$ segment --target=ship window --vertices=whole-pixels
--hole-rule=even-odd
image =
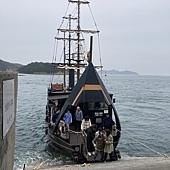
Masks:
[[[96,118],[96,123],[102,123],[102,118]]]
[[[108,110],[104,110],[104,114],[107,114],[108,112]]]
[[[102,117],[103,116],[103,112],[95,112],[94,115],[96,117]]]
[[[88,105],[89,110],[107,110],[108,108],[107,104],[104,102],[89,102]]]

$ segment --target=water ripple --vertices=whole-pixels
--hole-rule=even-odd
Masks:
[[[160,76],[109,76],[109,75],[102,78],[109,92],[113,93],[117,103],[115,104],[122,126],[122,135],[118,147],[124,157],[133,156],[147,157],[154,156],[159,156],[159,155],[149,150],[133,140],[134,139],[143,143],[155,150],[161,153],[165,153],[170,156],[170,118],[169,114],[170,108],[170,77]],[[18,99],[16,121],[16,135],[15,158],[15,165],[14,170],[23,169],[23,165],[31,166],[33,167],[44,160],[46,165],[51,165],[62,164],[71,161],[66,157],[57,153],[53,153],[53,149],[47,146],[47,138],[44,131],[45,123],[44,119],[45,117],[45,109],[47,88],[49,84],[50,76],[46,75],[27,75],[19,77]]]

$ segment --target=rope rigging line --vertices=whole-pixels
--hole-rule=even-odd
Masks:
[[[54,61],[56,62],[57,50],[58,45],[58,41],[57,40],[57,45],[55,49],[55,54],[56,52]],[[71,2],[69,2],[66,10],[64,16],[66,16],[70,3]],[[59,29],[60,29],[64,22],[64,18],[63,17],[60,27],[59,25]],[[57,31],[56,37],[58,37],[59,33],[59,31]],[[54,57],[53,56],[53,58],[54,58]],[[61,61],[61,58],[60,59]]]
[[[98,32],[98,40],[99,52],[100,64],[102,66],[101,53],[100,43],[100,39],[99,34]],[[101,66],[101,78],[102,76],[102,68]]]
[[[95,20],[91,9],[89,4],[88,4],[90,11],[91,14],[95,25],[98,32],[98,29],[97,24]]]
[[[58,39],[57,42],[56,49],[54,45],[53,59],[52,62],[56,62],[57,51],[58,45]],[[71,2],[69,2],[66,10],[64,16],[66,16],[70,3]],[[64,18],[63,18],[61,23],[59,27],[59,29],[60,29],[64,22]],[[57,31],[56,37],[60,36],[59,35],[59,31]],[[56,45],[56,41],[55,39],[55,43]],[[60,59],[61,61],[61,58]]]
[[[56,41],[55,39],[54,45],[53,56],[52,63],[55,63],[56,61],[57,52],[58,46],[58,40]],[[51,70],[51,72],[52,74],[50,80],[51,78],[51,82],[55,81],[54,80],[55,72],[52,72],[54,70]],[[58,79],[56,81],[58,82],[60,78],[59,77],[58,75]],[[57,43],[56,44],[56,42],[57,42]],[[61,60],[61,57],[60,58]]]
[[[56,38],[54,44],[53,56],[52,63],[56,62],[57,51],[58,47],[58,39],[56,44]],[[52,74],[51,81],[52,82],[53,82],[55,73],[54,72],[53,73],[51,69]],[[59,34],[59,30],[58,33],[56,34]]]
[[[65,14],[63,15],[66,16],[70,3],[69,1]],[[59,30],[64,22],[64,19],[63,17],[62,22],[59,28]]]
[[[98,41],[99,51],[100,65],[102,66],[101,54],[100,42],[99,33],[98,34]],[[96,22],[93,14],[91,8],[89,4],[88,4],[90,12],[92,16],[93,21],[96,27],[97,31],[99,31],[98,26],[97,28],[97,23]],[[102,67],[101,68],[101,77],[102,75]]]
[[[58,50],[58,48],[59,40],[57,40],[57,44],[55,39],[54,49],[53,56],[53,60],[51,61],[55,63],[57,60],[57,58],[58,54],[57,56]],[[71,2],[69,2],[66,10],[64,16],[66,16],[67,15],[70,3]],[[61,23],[59,27],[59,30],[61,28],[63,24],[65,19],[63,18]],[[59,63],[60,62],[64,54],[64,51],[62,51],[62,53],[59,59]],[[56,36],[57,37],[59,37],[60,32],[58,29]],[[72,15],[75,15],[76,9],[76,7],[72,13]],[[52,82],[54,79],[54,74],[56,73],[53,73],[51,80]],[[69,24],[70,23],[67,23],[66,28],[68,28]],[[58,82],[60,78],[61,79],[59,75],[57,80]],[[67,48],[68,42],[64,45],[66,45]]]
[[[58,53],[59,44],[58,40],[55,40],[53,55],[53,59],[52,61],[53,63],[57,61],[59,59],[59,61],[61,61],[62,58],[64,54],[64,53],[63,51],[60,57],[61,58],[58,58],[57,52]],[[88,4],[89,9],[93,20],[95,26],[98,32],[97,22],[96,24],[96,22],[91,9],[90,5]],[[100,47],[99,36],[99,32],[98,34],[98,39],[99,53],[99,57],[100,65],[102,66],[101,54]],[[74,16],[76,15],[77,9],[78,8],[77,5],[73,11],[72,11],[71,15]],[[64,15],[65,17],[67,14],[69,9],[70,3],[70,1],[68,4]],[[63,26],[65,18],[64,20],[64,17],[63,18],[61,24],[60,23],[59,29]],[[60,32],[58,29],[56,36],[57,37],[59,37]],[[55,73],[53,71],[53,74],[51,80],[54,81],[54,77]],[[84,46],[86,51],[87,51],[87,48],[84,41],[83,42]],[[66,45],[67,48],[68,42],[66,42],[65,46]],[[68,22],[66,26],[67,28],[68,26]],[[101,74],[102,72],[102,67],[101,69]],[[83,38],[83,35],[82,36]]]
[[[56,41],[55,39],[54,44],[53,53],[52,64],[55,59],[55,51],[56,47],[55,49],[56,45]],[[54,74],[52,71],[52,67],[51,70],[52,75],[50,77],[50,82],[53,82]]]
[[[72,13],[72,16],[75,17],[77,12],[76,13],[77,9],[77,6],[76,6]]]
[[[161,156],[165,158],[167,158],[169,157],[165,154],[163,154],[151,148],[145,144],[135,139],[131,136],[128,134],[124,132],[123,131],[124,135],[130,138],[134,141],[140,144],[146,148],[150,150],[155,153],[156,153]],[[123,132],[121,131],[117,129],[117,132],[118,130],[121,134]]]

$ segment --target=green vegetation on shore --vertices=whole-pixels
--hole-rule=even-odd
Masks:
[[[35,62],[33,63],[31,63],[18,69],[19,74],[20,73],[31,74],[46,74],[57,73],[61,72],[60,73],[62,72],[61,69],[54,68],[52,64],[51,63]]]
[[[0,59],[0,71],[17,71],[20,67],[24,66],[23,65],[15,63],[11,63],[4,61]]]
[[[63,73],[63,69],[56,68],[55,69],[51,63],[35,62],[30,63],[26,65],[22,65],[17,63],[11,63],[1,60],[0,61],[0,71],[17,71],[18,73],[29,74],[50,74],[54,73],[57,74],[61,74]],[[102,70],[102,72],[106,75],[139,75],[135,72],[130,71],[126,71],[108,70]],[[100,71],[99,72],[100,74]]]
[[[31,74],[46,74],[57,73],[62,74],[62,69],[60,69],[54,68],[52,64],[51,63],[35,62],[30,63],[27,65],[23,65],[16,63],[11,63],[1,60],[0,61],[0,71],[17,71],[18,73]]]

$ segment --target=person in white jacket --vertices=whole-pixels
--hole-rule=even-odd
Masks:
[[[91,121],[89,117],[90,116],[85,116],[85,117],[82,121],[81,126],[81,130],[84,131],[91,126]]]

